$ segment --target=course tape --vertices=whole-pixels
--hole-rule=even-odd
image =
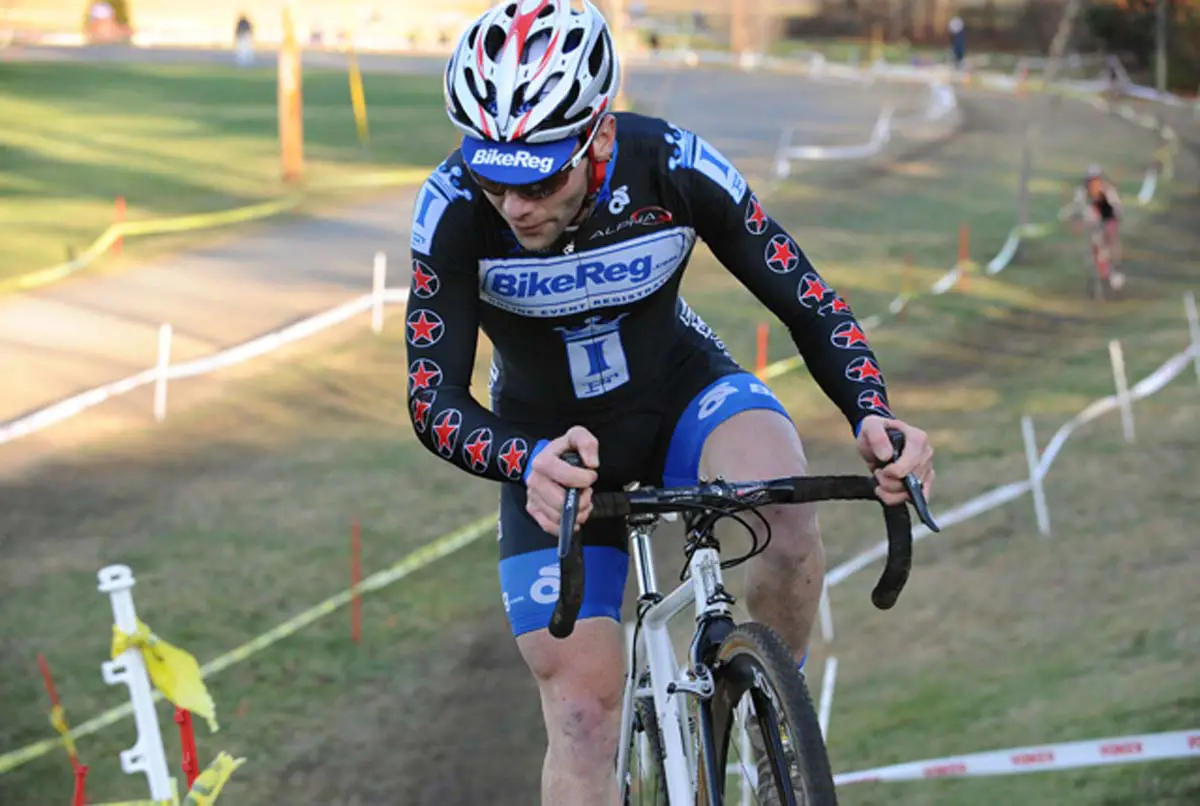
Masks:
[[[380,590],[481,538],[495,528],[496,516],[490,515],[479,519],[412,552],[391,566],[364,579],[356,586],[341,592],[308,609],[257,637],[200,666],[201,675],[206,678],[244,660],[348,604],[356,595]],[[39,741],[17,750],[0,755],[0,774],[6,773],[59,748],[64,740],[60,737]],[[68,734],[73,740],[92,734],[131,715],[132,703],[128,701],[73,728]],[[156,688],[154,695],[156,701],[162,698]]]
[[[371,309],[376,300],[375,294],[366,294],[332,309],[213,355],[169,366],[162,376],[167,381],[190,377],[211,372],[252,359],[346,321]],[[66,420],[106,401],[157,381],[160,376],[159,370],[153,367],[128,377],[84,392],[45,407],[23,417],[0,424],[0,446]],[[406,303],[408,296],[408,289],[390,289],[383,292],[382,301],[390,303]]]
[[[83,270],[110,249],[118,239],[125,237],[164,234],[213,228],[263,219],[289,212],[299,207],[313,191],[346,189],[413,184],[425,180],[431,169],[411,168],[354,176],[310,185],[304,192],[291,193],[274,200],[247,206],[209,213],[200,213],[177,217],[111,224],[91,245],[73,259],[57,265],[0,281],[0,293],[30,290],[57,282]]]
[[[1021,497],[1032,490],[1032,482],[1027,479],[1010,483],[986,492],[938,515],[937,519],[942,529],[970,519]],[[1044,477],[1070,435],[1082,425],[1118,408],[1116,396],[1110,396],[1092,403],[1057,430],[1047,445],[1039,462],[1037,474],[1039,478]],[[1132,399],[1141,399],[1158,392],[1187,369],[1191,362],[1200,356],[1200,345],[1196,345],[1170,358],[1157,369],[1130,389]],[[886,556],[888,545],[883,541],[829,571],[826,577],[827,586],[832,587],[841,583],[854,574]],[[914,543],[928,536],[932,533],[923,525],[917,525],[912,531]]]
[[[833,776],[836,785],[870,782],[895,781],[1004,775],[1200,756],[1200,729],[1179,731],[1013,748],[904,763],[857,772],[845,773]]]

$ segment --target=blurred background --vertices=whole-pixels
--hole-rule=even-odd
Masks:
[[[137,739],[124,688],[104,685],[99,665],[111,655],[112,620],[95,575],[112,562],[131,566],[139,616],[164,638],[197,656],[222,727],[194,726],[201,767],[223,750],[247,759],[220,796],[228,804],[534,804],[545,740],[535,688],[510,638],[495,572],[495,485],[464,475],[417,444],[404,406],[409,227],[423,180],[460,141],[444,112],[441,75],[450,46],[487,3],[335,0],[0,0],[0,805],[73,803],[83,763],[88,804],[146,798],[144,777],[122,773],[117,755]],[[815,634],[807,680],[831,717],[827,738],[834,771],[1087,739],[1102,758],[1142,754],[1149,734],[1190,731],[1170,759],[1005,776],[845,786],[843,804],[1176,804],[1200,803],[1196,521],[1193,460],[1200,445],[1200,331],[1195,302],[1200,250],[1200,2],[1177,0],[605,0],[624,61],[623,107],[693,128],[738,164],[757,196],[855,310],[880,358],[896,413],[928,430],[938,451],[935,511],[955,525],[919,544],[912,581],[894,612],[869,607],[872,567],[829,590],[830,621]],[[743,365],[761,371],[795,417],[815,472],[861,472],[848,429],[797,360],[786,330],[700,245],[682,292]],[[820,511],[831,570],[870,550],[881,536],[876,512],[832,505]],[[1119,254],[1099,251],[1096,226],[1073,203],[1095,164],[1122,201]],[[184,742],[168,702],[157,705],[169,770],[179,778]],[[664,585],[684,562],[676,529],[663,528],[657,551]],[[480,337],[474,390],[486,389],[492,346]],[[378,584],[354,604],[347,588],[364,577]]]

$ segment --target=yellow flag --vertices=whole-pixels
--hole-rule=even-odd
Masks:
[[[223,787],[235,770],[245,763],[245,758],[234,759],[227,752],[221,752],[212,762],[195,780],[190,791],[184,800],[184,806],[212,806],[216,801]]]
[[[112,656],[114,660],[126,650],[135,647],[141,650],[150,677],[155,687],[172,703],[205,718],[211,731],[215,732],[219,729],[215,715],[215,705],[202,679],[197,661],[191,654],[168,643],[152,633],[148,627],[139,620],[137,632],[133,635],[127,635],[114,625],[113,632]]]
[[[77,751],[73,740],[70,734],[70,730],[65,718],[65,714],[61,705],[54,705],[51,710],[50,721],[55,730],[62,735],[64,745],[70,757],[73,759],[77,757]]]

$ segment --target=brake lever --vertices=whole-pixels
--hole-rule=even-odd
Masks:
[[[920,481],[915,474],[910,472],[902,480],[921,522],[934,533],[940,532],[940,527],[934,519],[930,510]],[[889,463],[897,461],[903,452],[905,441],[903,433],[897,429],[888,428],[887,432],[893,448],[893,455]]]

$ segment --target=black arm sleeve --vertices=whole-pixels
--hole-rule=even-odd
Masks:
[[[521,481],[533,446],[531,439],[477,402],[471,395],[470,386],[477,345],[480,303],[477,259],[470,252],[473,211],[469,203],[453,196],[448,200],[440,183],[430,180],[418,195],[412,242],[412,273],[406,323],[408,370],[408,407],[412,424],[421,442],[432,452],[470,472],[499,481]],[[425,198],[426,192],[436,195],[432,202]],[[439,220],[427,220],[436,214]]]
[[[839,407],[855,431],[863,418],[872,413],[891,418],[883,377],[866,337],[847,303],[825,282],[787,232],[768,216],[736,169],[710,145],[697,137],[693,163],[674,172],[690,209],[697,233],[732,274],[784,323],[812,375],[827,396]]]

